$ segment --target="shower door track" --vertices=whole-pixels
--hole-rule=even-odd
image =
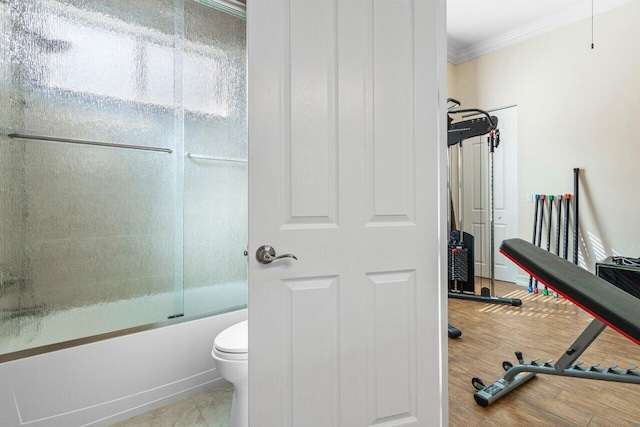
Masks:
[[[12,352],[3,354],[0,354],[0,364],[47,353],[98,342],[109,339],[171,326],[183,323],[215,316],[247,308],[246,307],[232,307],[216,312],[203,313],[187,316],[173,317],[167,320],[112,331],[94,335],[45,345]]]

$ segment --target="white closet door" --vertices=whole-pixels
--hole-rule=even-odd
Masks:
[[[505,239],[517,237],[517,200],[517,106],[489,112],[498,118],[498,127],[500,131],[500,144],[494,151],[494,241],[495,279],[516,283],[517,268],[499,252],[499,245]],[[464,230],[474,236],[475,275],[486,278],[490,277],[490,223],[489,212],[490,208],[489,159],[487,136],[482,136],[463,141],[464,181]]]

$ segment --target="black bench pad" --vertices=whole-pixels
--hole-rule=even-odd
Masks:
[[[522,239],[510,239],[503,241],[499,251],[541,282],[573,302],[598,319],[640,345],[640,300],[612,284],[573,264]]]

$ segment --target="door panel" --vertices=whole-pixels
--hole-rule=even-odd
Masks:
[[[494,218],[496,247],[494,255],[495,263],[495,279],[516,283],[517,269],[514,263],[510,261],[498,251],[499,244],[505,239],[517,237],[518,224],[517,220],[518,216],[517,171],[517,107],[511,107],[491,113],[498,116],[501,135],[501,145],[494,153],[494,163],[495,211]]]
[[[249,255],[250,419],[253,426],[365,426],[391,423],[398,426],[446,424],[446,293],[443,278],[446,229],[446,145],[439,129],[445,129],[443,80],[444,72],[444,1],[383,0],[342,2],[272,0],[248,3],[249,89]],[[298,257],[261,265],[254,258],[258,246],[273,245],[277,254],[292,253]]]
[[[292,425],[305,425],[307,418],[321,425],[334,425],[337,419],[339,384],[337,375],[338,365],[338,314],[339,277],[308,277],[283,280],[285,296],[290,302],[286,318],[291,323],[283,325],[284,329],[291,332],[286,337],[285,345],[292,356],[291,361],[291,402],[293,410]],[[319,359],[318,353],[323,354]]]
[[[470,218],[469,222],[464,224],[465,230],[474,236],[475,272],[477,276],[486,277],[490,276],[488,253],[488,234],[489,230],[487,218],[488,212],[487,185],[488,169],[486,136],[472,138],[463,142],[463,160],[464,164],[463,176],[465,188],[464,199],[465,218]]]
[[[376,344],[375,355],[376,362],[375,367],[376,378],[375,387],[375,416],[373,424],[386,420],[390,417],[411,418],[417,407],[415,387],[416,370],[414,357],[415,351],[412,345],[415,341],[415,322],[416,308],[414,304],[416,291],[415,271],[399,271],[395,272],[368,274],[375,297],[374,336]],[[393,352],[387,347],[388,343],[393,343]]]
[[[368,186],[371,191],[373,209],[371,221],[386,223],[413,221],[414,192],[415,186],[414,179],[412,147],[415,141],[413,133],[415,114],[413,107],[414,93],[414,77],[412,1],[379,1],[372,2],[372,20],[368,29],[371,33],[371,37],[367,42],[367,51],[364,59],[372,72],[366,77],[366,83],[371,86],[372,101],[369,107],[373,109],[367,119],[371,134],[370,139],[374,146],[368,150],[369,158],[374,160],[368,165],[373,179]]]
[[[285,177],[291,193],[286,200],[290,207],[287,218],[287,224],[335,224],[337,209],[337,155],[335,71],[337,65],[334,15],[336,5],[331,2],[304,2],[297,1],[289,3],[289,43],[283,50],[289,49],[289,62],[284,68],[285,80],[289,80],[289,87],[285,86],[284,113],[283,119],[289,122],[284,124],[289,128],[284,136],[285,146],[285,166],[290,169]]]

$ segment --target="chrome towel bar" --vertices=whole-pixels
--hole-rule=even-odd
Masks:
[[[210,160],[215,161],[229,162],[242,163],[247,163],[247,159],[227,158],[218,157],[203,155],[199,155],[188,152],[186,152],[185,155],[186,157],[194,159]]]
[[[56,142],[71,143],[75,144],[100,146],[129,149],[137,150],[150,151],[169,153],[169,154],[173,152],[171,149],[158,147],[133,145],[116,143],[104,142],[88,140],[66,138],[35,135],[13,133],[6,135],[10,138]]]

